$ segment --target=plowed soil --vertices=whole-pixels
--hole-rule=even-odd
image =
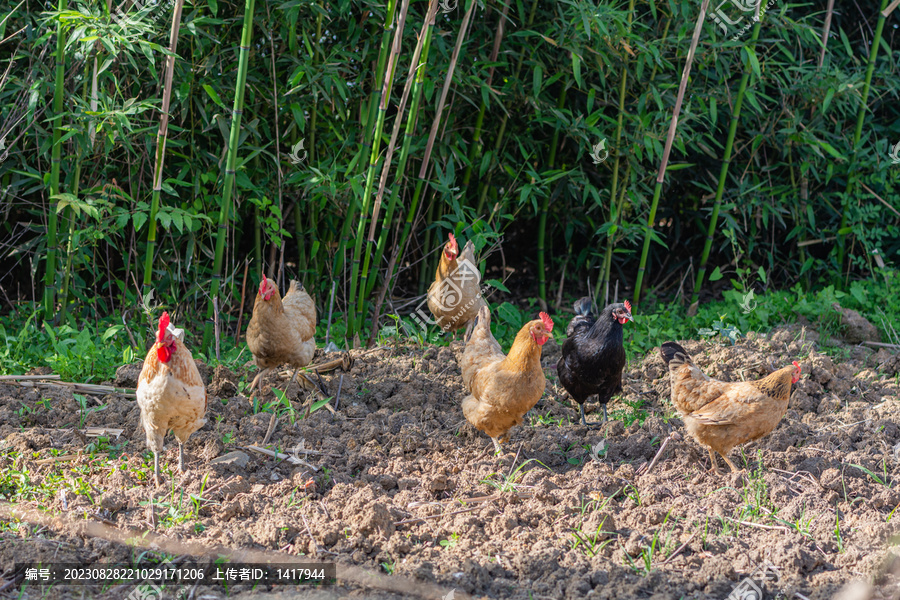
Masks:
[[[709,376],[731,381],[756,379],[796,359],[804,370],[783,420],[773,433],[730,454],[743,473],[711,475],[707,453],[690,438],[674,436],[650,472],[637,474],[670,435],[684,430],[669,401],[669,378],[657,353],[631,358],[625,374],[625,395],[610,403],[611,422],[596,430],[577,425],[577,409],[565,398],[554,374],[560,348],[551,341],[543,349],[548,391],[512,436],[504,454],[495,457],[490,439],[464,422],[459,403],[465,395],[456,359],[463,345],[424,348],[401,344],[367,353],[355,351],[351,369],[321,375],[330,396],[342,389],[335,415],[323,408],[302,419],[307,392],[295,384],[288,391],[296,413],[281,417],[267,447],[303,458],[308,466],[268,457],[246,449],[263,441],[271,415],[256,413],[236,385],[255,373],[202,368],[211,398],[207,424],[186,444],[187,474],[176,473],[177,444],[168,437],[162,486],[157,487],[147,478],[149,460],[135,400],[116,395],[98,397],[82,423],[78,403],[70,392],[0,385],[0,468],[26,472],[14,489],[0,489],[7,498],[59,475],[73,482],[69,494],[35,497],[19,506],[47,508],[51,513],[104,521],[121,528],[150,529],[147,500],[157,499],[155,532],[179,540],[308,556],[439,585],[456,595],[498,598],[688,598],[724,600],[747,577],[770,597],[831,598],[853,579],[864,582],[857,598],[898,598],[900,497],[900,357],[840,343],[823,353],[816,333],[797,326],[723,345],[712,341],[684,341],[684,346]],[[124,545],[49,527],[5,528],[0,520],[0,577],[12,577],[14,562],[28,560],[97,564],[128,561],[135,554]],[[75,428],[122,427],[121,456],[92,460]],[[332,589],[303,591],[304,597],[401,597],[342,582]],[[61,589],[46,597],[126,597],[127,591],[85,587]],[[210,463],[234,449],[247,453],[247,464]],[[140,365],[121,369],[116,384],[133,387]],[[296,588],[255,589],[253,594],[295,598]],[[264,383],[264,402],[287,382],[274,375]],[[222,588],[198,588],[191,592],[195,598],[224,598]],[[252,595],[248,585],[230,591],[239,597]],[[600,406],[588,404],[589,417],[600,418]],[[197,511],[188,494],[203,498]],[[41,597],[33,585],[23,597]],[[48,461],[55,453],[72,459]]]

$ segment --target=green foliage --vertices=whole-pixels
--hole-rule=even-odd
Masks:
[[[109,341],[123,329],[123,325],[115,325],[107,328],[103,333],[96,336],[92,333],[90,325],[85,325],[80,331],[68,325],[64,325],[56,331],[46,323],[45,327],[53,352],[48,354],[46,359],[49,366],[65,380],[72,381],[94,382],[112,379],[118,366],[121,355]]]
[[[414,296],[433,274],[439,235],[449,230],[474,241],[479,252],[505,239],[516,280],[496,279],[512,289],[521,309],[535,279],[546,283],[548,298],[560,282],[599,280],[608,240],[614,242],[609,271],[625,293],[632,281],[675,95],[698,8],[696,4],[648,4],[631,13],[625,5],[580,0],[555,4],[512,3],[497,59],[491,60],[501,10],[490,2],[472,23],[452,79],[455,100],[440,116],[440,132],[424,180],[409,175],[421,159],[463,11],[441,16],[422,73],[423,102],[416,105],[405,172],[388,169],[385,197],[399,198],[393,217],[375,225],[387,231],[386,252],[365,281],[362,314],[370,316],[379,285],[387,278],[393,295]],[[801,286],[806,291],[836,283],[835,291],[851,293],[853,279],[875,279],[896,264],[900,241],[896,172],[888,154],[900,136],[898,105],[880,100],[900,93],[889,36],[882,39],[862,142],[852,143],[873,22],[860,28],[857,14],[877,15],[878,2],[865,0],[854,14],[835,13],[832,29],[840,43],[828,44],[823,67],[817,67],[823,12],[783,3],[765,12],[754,51],[709,20],[704,24],[661,198],[646,279],[649,303],[673,296],[680,282],[690,288],[699,248],[705,243],[714,175],[722,165],[723,143],[744,62],[749,75],[704,296],[721,297],[723,280],[733,276],[742,295]],[[9,156],[0,162],[0,201],[5,208],[0,260],[18,263],[17,280],[36,279],[52,246],[62,258],[55,280],[71,277],[63,304],[107,315],[133,304],[132,279],[146,253],[160,76],[166,56],[171,14],[160,4],[146,4],[120,20],[109,15],[105,4],[73,1],[68,10],[39,13],[12,0],[0,0],[0,32],[18,45],[1,60],[0,129]],[[322,302],[337,278],[340,311],[351,312],[345,290],[365,187],[362,177],[379,89],[372,66],[378,62],[386,9],[384,2],[341,0],[326,10],[317,3],[287,3],[255,13],[256,40],[251,54],[235,176],[234,218],[223,225],[229,237],[219,296],[224,324],[235,327],[246,257],[281,263]],[[158,299],[195,315],[207,300],[222,197],[224,140],[229,130],[244,2],[221,0],[185,6],[175,70],[153,277]],[[53,124],[62,127],[59,205],[59,239],[52,242],[44,231]],[[396,107],[427,3],[411,3],[389,104]],[[43,54],[60,24],[64,33],[64,111],[59,116],[44,112],[54,89],[54,64]],[[533,278],[535,227],[546,216],[541,238],[547,272]],[[846,234],[849,275],[837,264],[833,239]],[[610,157],[595,165],[590,153],[604,139]],[[503,308],[496,324],[514,330],[515,313]],[[390,111],[382,133],[410,118]],[[753,314],[724,321],[743,333]],[[409,205],[416,184],[424,187],[416,211]],[[623,81],[622,110],[609,93]],[[392,274],[385,268],[394,246],[398,253]],[[614,164],[619,188],[611,199]],[[253,262],[251,274],[269,265]],[[612,135],[621,119],[621,140]],[[641,348],[657,341],[647,334]]]
[[[777,326],[805,319],[823,336],[820,343],[840,333],[840,317],[831,305],[835,302],[868,315],[885,340],[900,343],[894,323],[900,322],[900,272],[883,271],[880,279],[870,283],[854,282],[846,293],[829,286],[817,292],[807,292],[799,284],[788,290],[755,295],[755,309],[745,313],[745,296],[735,290],[725,291],[724,300],[702,304],[696,316],[688,317],[685,308],[657,302],[634,307],[635,320],[623,326],[628,360],[638,360],[667,340],[692,339],[706,331],[729,333],[766,332]],[[78,321],[70,315],[68,323],[56,328],[35,326],[36,310],[25,307],[23,311],[0,317],[0,374],[20,374],[39,366],[49,366],[65,380],[96,382],[113,379],[118,365],[142,359],[151,342],[149,325],[142,314],[128,322],[132,332],[148,331],[147,337],[138,337],[139,348],[133,348],[122,324],[111,318],[99,319],[95,325]],[[448,345],[453,338],[450,334],[436,335],[433,327],[426,333],[409,317],[401,317],[381,332],[381,343],[406,343]],[[492,331],[504,350],[508,351],[520,326],[537,315],[530,309],[523,310],[510,303],[503,303],[503,314],[494,306]],[[221,364],[237,369],[250,358],[245,343],[237,347],[230,336],[223,337],[221,363],[194,348],[199,332],[186,328],[187,343],[195,358],[214,366]],[[617,415],[626,425],[647,415],[638,403]],[[567,317],[558,315],[552,336],[559,345],[564,341]],[[340,313],[335,313],[331,338],[340,340],[344,325]],[[531,425],[559,425],[551,415],[533,415]],[[315,335],[319,345],[324,345],[326,322],[320,321]],[[267,410],[292,411],[278,398]]]

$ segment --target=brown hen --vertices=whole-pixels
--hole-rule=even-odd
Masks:
[[[470,394],[463,400],[462,407],[465,418],[475,427],[491,437],[496,451],[500,451],[500,442],[508,442],[510,428],[522,423],[523,417],[540,399],[545,389],[545,379],[540,360],[542,346],[551,336],[553,322],[546,313],[540,313],[540,319],[531,321],[520,329],[507,356],[490,331],[490,310],[485,305],[478,313],[460,363],[464,383]]]
[[[786,412],[791,393],[791,385],[800,380],[801,368],[796,361],[760,380],[749,382],[723,382],[709,378],[694,363],[684,348],[673,342],[666,342],[660,348],[661,355],[668,367],[670,375],[672,403],[684,419],[685,427],[696,441],[708,449],[714,473],[719,473],[713,449],[721,455],[733,472],[739,471],[726,455],[736,446],[762,437],[774,430]]]
[[[288,364],[295,369],[291,382],[296,378],[297,371],[311,362],[315,352],[315,330],[317,317],[315,305],[312,299],[297,281],[291,281],[289,290],[282,300],[276,282],[263,276],[255,302],[252,316],[246,332],[246,341],[256,363],[262,370],[251,383],[250,389],[253,389],[268,371],[283,364]]]
[[[461,254],[454,235],[451,233],[442,251],[441,259],[435,274],[435,280],[428,289],[427,302],[429,309],[435,318],[435,323],[444,331],[455,331],[471,323],[486,304],[481,294],[479,269],[475,263],[474,246],[472,241],[467,242]]]

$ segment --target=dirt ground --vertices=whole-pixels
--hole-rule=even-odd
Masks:
[[[456,358],[463,344],[440,348],[399,345],[364,354],[359,350],[343,380],[336,414],[322,408],[302,420],[305,390],[291,386],[297,421],[282,416],[267,447],[293,453],[310,465],[296,465],[249,451],[246,446],[262,444],[270,414],[256,413],[237,389],[238,380],[254,374],[202,368],[211,398],[207,424],[186,444],[187,474],[176,474],[177,444],[168,437],[162,487],[148,482],[146,449],[135,400],[113,395],[95,399],[105,409],[88,412],[83,426],[123,427],[124,454],[111,460],[90,459],[74,428],[82,427],[72,393],[0,385],[0,468],[27,472],[19,484],[37,486],[55,474],[80,483],[81,493],[36,498],[24,505],[136,529],[148,528],[147,498],[158,499],[156,532],[172,539],[309,556],[439,585],[455,594],[497,598],[688,598],[724,600],[747,576],[771,597],[832,598],[854,579],[867,584],[843,592],[843,598],[900,598],[899,488],[900,438],[900,357],[860,346],[840,346],[838,356],[821,353],[817,333],[794,325],[727,345],[709,341],[681,342],[709,376],[725,380],[754,379],[798,359],[803,371],[783,420],[771,435],[731,453],[742,474],[710,475],[707,452],[688,437],[670,440],[664,455],[649,473],[635,475],[671,433],[684,431],[669,401],[669,380],[658,353],[628,358],[624,397],[610,403],[611,422],[597,430],[576,425],[578,411],[562,394],[554,372],[560,349],[551,340],[543,350],[548,392],[513,433],[504,455],[493,456],[491,440],[465,422],[459,405],[464,393]],[[79,562],[88,565],[127,561],[137,554],[121,544],[48,527],[3,528],[0,520],[0,596],[19,588],[4,585],[17,561]],[[328,591],[232,587],[235,597],[401,598],[341,581]],[[124,597],[123,591],[81,587],[44,597]],[[121,369],[116,385],[134,386],[139,366]],[[337,393],[341,369],[321,376],[331,395]],[[192,598],[224,598],[221,588],[197,588]],[[235,449],[246,453],[232,462],[210,462]],[[287,383],[275,376],[266,380],[264,400],[274,397],[269,387]],[[35,586],[8,597],[41,597]],[[589,418],[599,419],[601,407],[588,403]],[[187,494],[203,497],[196,514]],[[48,461],[53,449],[71,461]],[[768,581],[759,569],[769,563]],[[643,425],[633,418],[645,411]]]

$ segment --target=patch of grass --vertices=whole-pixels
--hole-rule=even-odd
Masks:
[[[877,475],[866,467],[858,464],[851,464],[850,466],[857,468],[865,473],[877,483],[890,489],[891,489],[894,482],[888,483],[889,478],[886,467],[886,459],[882,457],[882,462],[883,472],[881,476]]]
[[[118,458],[124,451],[125,445],[126,447],[130,440],[123,439],[115,445],[108,436],[100,436],[95,438],[85,447],[85,451],[91,454],[99,453],[104,454],[110,459]]]
[[[838,549],[839,553],[844,553],[845,549],[844,547],[843,536],[840,525],[840,512],[836,507],[835,512],[835,522],[834,535]]]
[[[641,549],[640,554],[635,561],[627,552],[624,552],[626,566],[628,566],[637,574],[644,577],[649,576],[654,567],[654,562],[658,562],[661,554],[664,561],[674,549],[674,545],[672,535],[674,530],[674,526],[665,531],[671,515],[671,510],[666,516],[662,524],[654,533],[649,544],[644,545]],[[661,536],[665,533],[665,539]]]
[[[806,517],[806,505],[804,504],[800,515],[797,519],[790,521],[773,516],[770,517],[772,521],[785,526],[799,533],[804,537],[812,539],[811,524],[816,518],[812,516]]]
[[[642,399],[630,400],[623,397],[620,399],[621,403],[630,408],[630,410],[616,410],[608,412],[610,419],[621,420],[625,427],[629,427],[635,422],[642,424],[649,415],[647,411],[643,409],[644,402]]]
[[[396,560],[391,562],[381,562],[380,565],[388,575],[393,575],[395,571],[396,567]]]
[[[571,419],[567,416],[555,416],[548,412],[545,414],[532,414],[529,418],[529,426],[534,427],[542,426],[549,427],[563,427],[571,425],[572,423]]]
[[[188,494],[186,499],[184,489],[177,489],[173,478],[172,487],[168,498],[154,498],[138,503],[143,506],[151,505],[156,513],[159,526],[165,528],[193,521],[200,521],[200,509],[211,502],[202,496],[208,481],[209,473],[207,473],[203,479],[199,495]],[[198,522],[195,526],[195,531],[198,531],[198,526],[202,528],[202,524]]]
[[[750,472],[747,484],[740,490],[742,505],[736,509],[736,521],[750,521],[754,522],[767,519],[776,515],[778,508],[770,497],[768,485],[764,478],[764,472],[761,468]],[[761,450],[757,452],[761,464]]]
[[[616,532],[606,531],[603,530],[603,523],[601,523],[594,532],[587,533],[580,527],[571,532],[574,538],[571,549],[574,550],[581,548],[582,553],[590,557],[595,556],[607,546],[614,541],[614,538],[605,539],[610,535],[614,535]]]
[[[528,463],[535,462],[545,468],[550,469],[536,459],[532,458],[521,463],[518,467],[511,469],[510,473],[505,476],[498,473],[493,473],[481,481],[481,483],[487,484],[495,488],[502,493],[512,492],[517,489],[520,479],[526,474],[522,470]]]
[[[626,496],[634,502],[636,506],[640,506],[641,504],[640,494],[638,488],[630,483],[622,489]]]

